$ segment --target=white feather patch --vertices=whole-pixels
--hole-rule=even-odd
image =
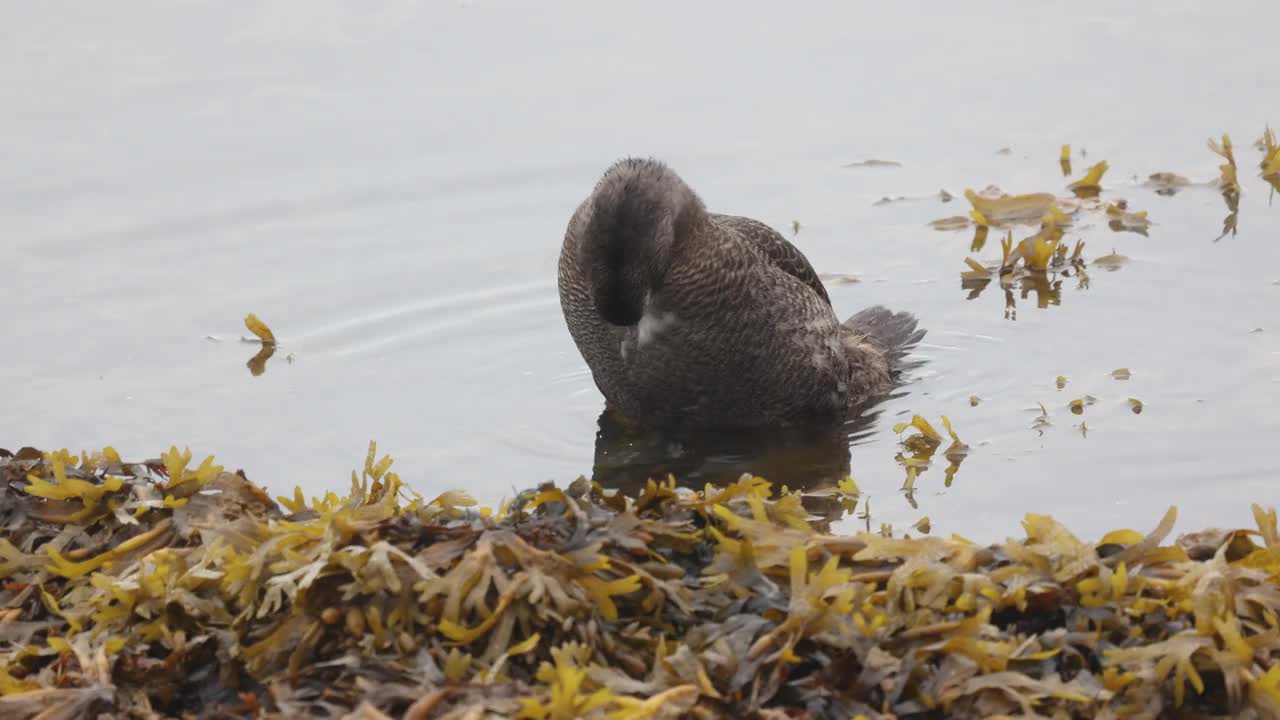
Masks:
[[[643,346],[653,341],[657,336],[670,327],[676,322],[676,316],[671,313],[657,314],[647,310],[638,323],[638,345]]]

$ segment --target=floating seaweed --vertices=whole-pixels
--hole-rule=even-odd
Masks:
[[[429,499],[411,492],[372,448],[346,496],[270,498],[241,473],[225,472],[209,458],[193,469],[191,452],[172,449],[157,459],[128,464],[109,448],[95,454],[0,452],[0,715],[6,718],[335,717],[475,718],[826,717],[904,718],[1061,717],[1275,717],[1280,711],[1280,539],[1275,510],[1253,506],[1255,529],[1207,530],[1168,541],[1177,515],[1172,508],[1150,533],[1120,530],[1084,543],[1048,515],[1027,514],[1022,538],[984,546],[954,536],[910,538],[867,532],[837,535],[811,523],[803,498],[755,477],[699,492],[656,481],[630,496],[581,480],[563,488],[543,484],[491,511],[456,491]],[[926,517],[913,530],[931,531]]]
[[[1237,166],[1230,137],[1224,134],[1220,143],[1209,138],[1208,143],[1209,149],[1223,158],[1227,161],[1219,166],[1220,174],[1218,186],[1228,210],[1223,222],[1223,232],[1215,239],[1215,243],[1229,234],[1235,236],[1238,230],[1238,217],[1241,188],[1238,179]]]
[[[247,329],[258,339],[257,341],[264,345],[276,345],[276,340],[273,333],[267,325],[258,318],[255,314],[251,312],[245,317],[244,322]],[[252,342],[251,340],[245,339],[245,341]]]
[[[975,258],[965,258],[966,269],[961,271],[961,287],[968,292],[967,299],[976,299],[998,275],[1005,298],[1005,318],[1016,320],[1017,290],[1024,301],[1034,292],[1039,309],[1061,304],[1063,279],[1074,277],[1079,290],[1091,286],[1086,262],[1082,255],[1083,241],[1078,239],[1071,253],[1063,242],[1065,232],[1074,222],[1073,216],[1081,211],[1102,213],[1112,230],[1133,232],[1146,235],[1151,223],[1145,211],[1131,212],[1123,199],[1107,204],[1090,198],[1107,167],[1105,161],[1095,165],[1086,176],[1072,186],[1083,199],[1059,198],[1049,193],[1009,195],[991,186],[979,193],[967,188],[965,195],[973,207],[969,218],[954,216],[933,221],[930,226],[943,230],[959,230],[972,225],[975,229],[970,251],[976,253],[984,248],[990,228],[1039,222],[1038,232],[1014,245],[1010,228],[1002,242],[1002,260],[998,266],[985,265]]]
[[[1210,150],[1222,157],[1227,162],[1219,166],[1220,176],[1218,183],[1218,187],[1223,194],[1233,196],[1237,202],[1241,191],[1238,179],[1236,160],[1234,156],[1232,143],[1229,136],[1224,133],[1220,143],[1212,139],[1207,141]]]
[[[948,217],[939,219],[930,222],[929,225],[935,229],[945,231],[960,230],[967,229],[972,224],[970,218],[966,216],[950,216]]]
[[[1031,429],[1036,430],[1038,435],[1043,435],[1045,431],[1053,425],[1048,411],[1043,403],[1037,403],[1040,412],[1032,422]],[[1059,385],[1059,389],[1062,389],[1062,385]]]
[[[993,276],[993,270],[984,266],[980,263],[972,258],[966,258],[965,263],[971,269],[961,272],[962,281],[966,283],[971,283],[979,281],[989,281]]]
[[[976,299],[997,275],[1005,296],[1005,318],[1016,321],[1016,304],[1014,289],[1021,290],[1021,299],[1026,300],[1032,292],[1036,293],[1038,307],[1044,308],[1061,303],[1062,278],[1075,277],[1079,288],[1087,288],[1089,280],[1083,255],[1084,243],[1078,240],[1070,254],[1063,242],[1064,229],[1070,222],[1069,216],[1061,210],[1057,204],[1048,204],[1039,231],[1014,245],[1012,231],[1008,230],[1001,242],[1002,258],[999,265],[987,266],[972,258],[965,259],[968,270],[961,271],[961,287],[970,291],[967,299]],[[986,226],[979,224],[978,228],[985,238]],[[982,246],[975,238],[975,250]]]
[[[1173,196],[1192,183],[1186,178],[1174,172],[1163,172],[1151,173],[1143,186],[1153,189],[1158,195],[1167,196]]]
[[[915,482],[919,475],[931,466],[933,457],[945,438],[921,415],[914,415],[911,421],[897,423],[893,428],[894,432],[900,434],[913,429],[919,434],[907,434],[900,443],[902,449],[895,458],[905,470],[906,478],[902,489],[911,505],[916,508],[914,497]],[[942,423],[953,442],[943,453],[949,464],[945,472],[944,487],[950,487],[961,463],[970,451],[970,447],[959,439],[946,416],[942,416]]]
[[[1059,198],[1050,193],[1033,193],[1018,195],[1011,195],[994,186],[990,186],[979,192],[967,188],[964,193],[972,207],[968,216],[952,216],[932,221],[928,224],[935,229],[949,231],[965,229],[974,225],[982,234],[980,239],[975,239],[974,246],[975,251],[980,249],[987,227],[1005,228],[1012,225],[1036,225],[1051,211],[1063,218],[1062,225],[1070,224],[1070,216],[1081,208],[1080,201],[1069,198]]]
[[[1261,177],[1271,185],[1273,194],[1280,189],[1280,145],[1277,141],[1274,131],[1268,126],[1260,140],[1263,157],[1260,163]]]
[[[967,188],[964,194],[973,207],[970,216],[976,224],[984,226],[994,225],[998,227],[1013,224],[1027,224],[1040,222],[1056,199],[1051,193],[1035,193],[1020,195],[1010,195],[989,187],[981,194]]]
[[[902,167],[902,163],[897,161],[870,158],[866,160],[848,163],[843,166],[845,168],[882,168],[895,168]]]
[[[1110,254],[1098,257],[1093,260],[1091,264],[1109,272],[1113,272],[1122,268],[1131,260],[1128,257],[1117,253],[1113,250]]]
[[[1083,413],[1085,408],[1094,405],[1098,402],[1097,398],[1088,394],[1086,394],[1079,398],[1071,400],[1068,404],[1068,409],[1074,414],[1079,415]]]
[[[1151,224],[1146,211],[1133,212],[1128,209],[1127,201],[1120,199],[1113,203],[1108,204],[1105,211],[1108,218],[1108,225],[1114,232],[1131,232],[1146,236]]]
[[[1107,161],[1103,160],[1090,167],[1082,178],[1072,183],[1068,187],[1078,198],[1093,198],[1098,196],[1101,191],[1100,181],[1109,168]]]
[[[245,326],[257,339],[241,338],[242,342],[259,343],[261,348],[246,364],[253,376],[260,376],[265,370],[266,362],[274,355],[277,345],[276,339],[269,327],[251,312],[244,319]],[[292,354],[290,354],[290,362],[292,362]]]
[[[873,203],[873,206],[881,206],[903,201],[907,200],[906,196],[899,195],[897,196],[883,196],[878,200]]]

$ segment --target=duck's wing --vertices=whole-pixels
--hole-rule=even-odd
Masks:
[[[830,307],[831,303],[826,289],[818,275],[802,252],[775,230],[764,223],[746,217],[727,215],[713,214],[711,218],[737,233],[745,240],[756,246],[776,267],[806,284]]]

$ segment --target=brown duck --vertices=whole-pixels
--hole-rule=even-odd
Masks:
[[[662,427],[730,428],[735,426],[831,424],[841,422],[860,406],[884,396],[893,387],[902,356],[925,335],[912,315],[873,306],[840,323],[825,288],[805,256],[781,235],[763,223],[748,218],[711,213],[677,174],[657,160],[630,158],[613,164],[569,221],[559,261],[559,294],[567,326],[609,407],[633,423]]]

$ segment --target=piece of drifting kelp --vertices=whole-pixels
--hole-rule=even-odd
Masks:
[[[966,189],[964,194],[973,207],[971,217],[976,224],[997,226],[1038,222],[1047,212],[1056,199],[1051,193],[1035,193],[1020,195],[1011,195],[990,191],[980,194],[970,189]]]
[[[1261,139],[1263,157],[1260,163],[1261,177],[1271,185],[1273,193],[1280,190],[1280,146],[1277,142],[1275,134],[1271,128],[1267,126]]]
[[[1107,205],[1106,212],[1109,228],[1116,232],[1131,232],[1142,235],[1147,237],[1151,222],[1148,217],[1147,211],[1129,211],[1127,201],[1121,199]]]
[[[1154,190],[1157,194],[1165,196],[1173,196],[1192,184],[1187,178],[1172,172],[1157,172],[1149,175],[1148,179],[1143,185]]]
[[[872,158],[861,161],[853,162],[844,165],[843,168],[858,168],[862,167],[871,168],[897,168],[902,167],[902,163],[897,161],[877,159]]]
[[[1107,161],[1103,160],[1090,167],[1083,177],[1067,186],[1079,198],[1095,198],[1101,193],[1101,179],[1109,168]]]
[[[411,492],[372,447],[348,494],[270,499],[244,476],[174,449],[153,460],[127,464],[110,448],[95,454],[0,453],[0,718],[229,718],[464,718],[839,717],[1275,717],[1280,710],[1280,542],[1275,511],[1254,507],[1255,528],[1201,533],[1172,544],[1173,509],[1148,534],[1124,529],[1088,544],[1046,515],[1027,514],[1022,537],[984,546],[959,538],[832,534],[813,524],[802,494],[776,491],[761,477],[697,491],[658,481],[629,496],[580,480],[562,489],[548,484],[519,494],[497,509],[479,508],[462,492],[429,498]]]
[[[1113,250],[1110,254],[1095,258],[1091,263],[1093,265],[1109,272],[1113,272],[1123,267],[1129,263],[1130,259],[1126,256],[1117,253]]]
[[[261,343],[261,348],[246,364],[254,377],[262,375],[266,368],[267,361],[274,355],[277,345],[276,339],[270,328],[251,311],[244,319],[245,326],[257,339],[242,338],[242,342]]]
[[[1219,166],[1220,176],[1218,183],[1219,190],[1226,196],[1232,196],[1237,205],[1241,189],[1238,178],[1238,170],[1233,150],[1233,146],[1229,136],[1224,134],[1220,142],[1210,139],[1206,142],[1210,150],[1227,161]]]
[[[1219,166],[1220,176],[1217,184],[1228,210],[1228,214],[1223,218],[1223,230],[1215,239],[1215,243],[1228,235],[1235,236],[1238,231],[1239,202],[1241,194],[1241,188],[1238,178],[1238,171],[1231,141],[1228,135],[1224,134],[1220,143],[1209,138],[1208,143],[1209,149],[1223,158],[1227,161]]]
[[[900,435],[909,430],[915,429],[918,434],[906,434],[900,442],[901,450],[896,457],[897,462],[904,468],[906,475],[902,490],[914,508],[916,504],[913,495],[917,477],[931,466],[933,457],[943,441],[943,437],[926,419],[919,415],[914,415],[911,421],[897,423],[893,428],[894,432]],[[971,450],[970,446],[960,440],[947,417],[942,415],[941,421],[952,441],[943,454],[949,464],[944,473],[944,487],[950,487],[961,464]]]

